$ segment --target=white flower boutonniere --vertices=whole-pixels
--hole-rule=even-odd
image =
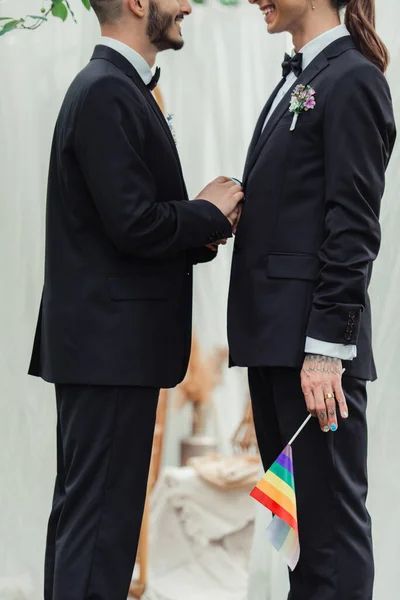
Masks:
[[[292,94],[289,109],[290,112],[293,113],[293,118],[291,126],[289,131],[294,131],[297,123],[298,118],[300,114],[309,110],[313,110],[316,104],[315,97],[316,91],[310,86],[306,86],[299,84],[294,90]]]
[[[168,113],[166,119],[171,132],[173,138],[176,145],[177,145],[177,141],[176,134],[174,129],[173,122],[174,115],[170,113]]]

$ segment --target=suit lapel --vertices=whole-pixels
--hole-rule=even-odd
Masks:
[[[146,101],[149,103],[155,115],[159,121],[165,132],[170,142],[173,151],[180,165],[180,161],[175,141],[174,140],[169,126],[166,120],[153,95],[148,89],[138,74],[136,72],[136,77],[131,77]]]
[[[297,85],[309,85],[314,78],[327,67],[330,65],[324,53],[320,53],[302,73],[280,102],[271,116],[258,140],[252,153],[251,157],[246,166],[246,178],[254,166],[260,154],[262,149],[275,129],[279,122],[288,110],[292,93],[294,89]]]
[[[283,78],[276,87],[265,105],[257,122],[256,126],[249,148],[247,155],[243,177],[243,181],[245,180],[248,172],[251,159],[252,155],[259,140],[265,120],[278,93],[281,88],[285,82],[285,78]]]
[[[128,60],[116,51],[106,46],[98,45],[95,49],[92,59],[105,59],[112,63],[129,77],[140,91],[144,99],[148,102],[160,124],[164,130],[168,138],[178,163],[183,178],[180,160],[174,140],[170,129],[164,116],[152,94],[149,90],[136,70]]]

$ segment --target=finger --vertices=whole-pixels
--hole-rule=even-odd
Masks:
[[[322,387],[318,386],[313,389],[313,393],[315,401],[316,412],[319,423],[321,430],[325,433],[329,433],[328,417]]]
[[[225,186],[229,188],[237,186],[235,187],[237,187],[241,189],[241,186],[236,182],[231,179],[227,179],[223,184]]]
[[[238,203],[244,198],[244,194],[243,191],[239,191],[235,193],[234,193],[233,197],[236,202]]]
[[[227,182],[232,181],[232,180],[224,176],[218,176],[214,181],[214,183],[218,183],[225,184]]]
[[[342,418],[347,419],[349,414],[349,412],[347,404],[340,380],[334,384],[334,392],[336,400],[338,404],[340,413]]]
[[[233,228],[233,234],[235,235],[237,231],[239,223],[241,218],[243,207],[242,203],[241,205],[240,203],[238,206],[238,213],[236,222]]]
[[[315,418],[317,418],[317,415],[315,403],[315,399],[312,391],[304,393],[304,397],[306,402],[306,406],[309,413]]]
[[[215,252],[217,251],[217,247],[215,245],[211,244],[205,246],[207,247],[207,248]]]
[[[237,220],[239,220],[241,216],[242,212],[242,204],[238,204],[236,208],[237,218]]]
[[[235,226],[237,222],[237,218],[235,212],[233,212],[227,217],[230,222],[232,227],[232,231],[233,231],[233,227]]]
[[[239,211],[238,205],[236,206],[235,207],[230,214],[230,216],[236,219],[238,217]]]
[[[313,415],[312,416],[316,417],[315,404],[315,402],[313,394],[311,389],[307,382],[304,381],[302,376],[301,385],[302,383],[302,389],[305,400],[306,405],[308,412]]]
[[[324,394],[326,409],[328,417],[328,421],[329,429],[334,432],[338,429],[337,417],[336,410],[336,405],[334,392],[329,388],[324,388]]]

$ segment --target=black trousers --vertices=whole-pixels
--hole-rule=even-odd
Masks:
[[[316,420],[311,421],[293,444],[293,454],[300,543],[300,560],[294,572],[290,574],[290,592],[288,600],[372,600],[374,572],[370,517],[365,505],[367,490],[367,466],[366,385],[364,381],[344,376],[343,387],[349,408],[349,420],[339,419],[338,432],[325,434],[321,431]],[[307,416],[306,407],[300,384],[300,373],[296,368],[249,368],[249,380],[257,437],[264,467],[268,469]]]
[[[56,385],[58,421],[57,430],[57,475],[53,505],[48,528],[45,567],[45,600],[126,600],[134,566],[144,506],[159,390],[150,388]]]

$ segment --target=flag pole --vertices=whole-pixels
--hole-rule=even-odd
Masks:
[[[292,445],[292,444],[296,439],[307,424],[312,417],[312,416],[310,413],[308,416],[291,439],[288,445]]]

